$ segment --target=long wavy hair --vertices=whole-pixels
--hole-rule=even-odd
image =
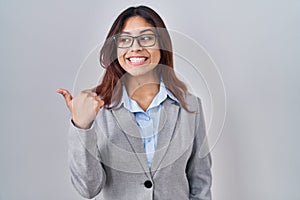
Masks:
[[[170,36],[162,19],[154,10],[146,6],[140,6],[136,7],[130,7],[125,10],[117,17],[112,26],[100,51],[100,63],[106,70],[101,82],[96,88],[96,93],[103,99],[105,108],[112,109],[116,107],[120,102],[122,95],[121,78],[126,72],[120,65],[117,58],[117,47],[114,41],[113,37],[121,32],[125,23],[130,17],[139,16],[143,18],[154,27],[156,28],[161,56],[158,66],[158,72],[161,76],[166,88],[177,98],[184,109],[188,110],[185,100],[185,96],[187,93],[187,88],[183,81],[178,79],[174,72],[173,59],[172,45]]]

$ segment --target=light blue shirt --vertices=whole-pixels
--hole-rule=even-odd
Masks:
[[[130,98],[127,93],[125,86],[123,86],[123,91],[122,98],[120,103],[123,103],[124,107],[131,112],[134,113],[135,117],[137,123],[140,128],[141,135],[143,139],[144,148],[147,157],[148,163],[149,168],[151,168],[153,158],[157,143],[157,138],[159,122],[161,110],[162,102],[169,97],[173,100],[178,102],[177,98],[166,88],[163,82],[161,82],[159,91],[150,104],[146,111],[141,108],[136,101]]]

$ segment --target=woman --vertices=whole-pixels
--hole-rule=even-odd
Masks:
[[[101,192],[104,199],[111,200],[134,199],[143,200],[147,199],[162,200],[168,199],[177,200],[204,200],[211,199],[211,159],[209,154],[204,156],[200,155],[200,150],[206,148],[204,119],[199,98],[189,94],[184,83],[177,78],[173,69],[173,59],[171,39],[164,23],[158,14],[150,8],[145,6],[127,8],[117,17],[110,30],[100,53],[100,62],[107,69],[100,85],[93,89],[83,91],[74,97],[66,89],[58,89],[57,92],[63,95],[72,116],[69,134],[69,161],[73,185],[81,195],[87,198],[93,198]]]

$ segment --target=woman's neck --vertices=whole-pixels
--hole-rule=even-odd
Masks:
[[[152,73],[148,73],[140,76],[135,76],[127,75],[125,79],[125,84],[127,91],[128,94],[131,98],[134,94],[142,93],[146,94],[147,93],[152,93],[156,91],[157,91],[157,85],[161,84],[160,83],[159,76],[155,73],[152,70]]]
[[[149,73],[144,75],[135,77],[128,75],[126,78],[126,83],[125,83],[128,95],[139,104],[141,108],[145,111],[149,106],[151,103],[153,99],[159,91],[160,80],[157,74],[153,73],[149,74]]]

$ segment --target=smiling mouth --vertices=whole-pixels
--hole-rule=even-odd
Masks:
[[[130,64],[135,65],[141,65],[145,63],[148,58],[147,57],[139,56],[133,56],[135,57],[130,57],[126,59],[128,60]]]

